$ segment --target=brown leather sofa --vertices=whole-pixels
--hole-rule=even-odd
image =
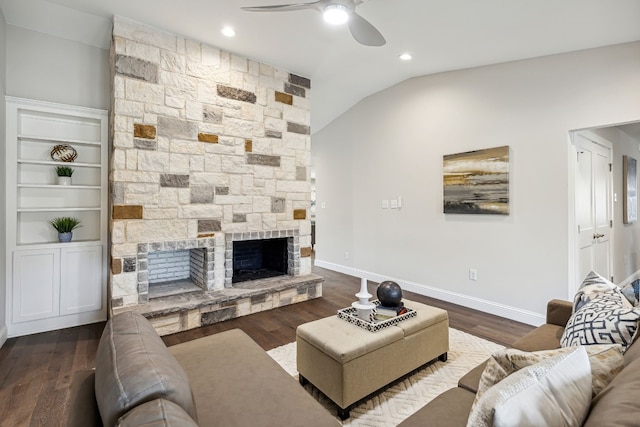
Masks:
[[[110,426],[241,426],[279,426],[294,425],[335,427],[341,425],[251,338],[239,329],[219,333],[167,348],[149,322],[142,316],[127,311],[115,316],[107,322],[96,355],[96,369],[77,373],[73,381],[66,425],[71,427]]]
[[[637,339],[627,350],[624,355],[625,368],[592,400],[589,416],[583,426],[588,427],[600,427],[604,426],[631,427],[640,425],[640,400],[638,396],[640,392],[640,346]],[[482,373],[487,362],[485,362],[472,370],[459,380],[458,386],[441,394],[400,424],[401,427],[427,426],[432,427],[466,427],[468,419]],[[552,300],[547,304],[546,322],[513,344],[514,348],[525,351],[535,351],[560,348],[560,339],[572,312],[572,302],[560,300]]]

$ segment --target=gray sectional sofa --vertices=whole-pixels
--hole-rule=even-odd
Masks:
[[[328,412],[310,395],[254,341],[239,329],[222,332],[167,348],[150,323],[142,316],[129,312],[116,315],[108,321],[99,344],[96,357],[96,369],[77,373],[73,381],[66,425],[71,427],[110,426],[240,426],[339,426],[337,419]]]
[[[258,345],[245,333],[236,329],[201,338],[167,348],[145,317],[131,313],[122,313],[108,321],[96,354],[96,370],[78,372],[73,381],[66,425],[71,427],[104,426],[278,426],[282,425],[339,426],[338,420],[312,397]],[[624,368],[592,401],[585,427],[615,426],[640,426],[640,345],[637,341],[628,347],[624,355]],[[459,379],[458,386],[443,393],[401,423],[401,427],[425,426],[434,427],[462,427],[466,425],[484,367],[484,362]],[[560,339],[572,312],[572,302],[552,299],[547,306],[546,323],[514,343],[512,347],[525,351],[549,350],[560,347]]]
[[[624,367],[602,391],[593,398],[589,414],[583,426],[588,427],[614,426],[619,427],[635,427],[640,426],[640,367],[640,346],[637,339],[624,353]],[[400,424],[401,427],[466,427],[471,409],[486,362],[472,370],[459,380],[458,386],[441,394]],[[546,322],[513,344],[514,348],[525,351],[534,351],[555,349],[560,347],[560,341],[566,325],[572,313],[572,302],[560,300],[552,300],[547,304]]]

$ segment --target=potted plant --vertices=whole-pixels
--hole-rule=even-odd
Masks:
[[[71,217],[58,217],[48,222],[58,231],[58,238],[60,242],[70,242],[72,238],[72,231],[76,228],[81,227],[80,222],[77,218]]]
[[[71,183],[71,178],[74,171],[73,169],[67,166],[60,166],[56,167],[56,173],[58,177],[58,184],[61,185],[70,185]]]

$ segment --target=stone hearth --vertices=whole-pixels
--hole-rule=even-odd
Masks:
[[[231,288],[225,288],[221,290],[183,293],[178,295],[149,300],[148,304],[141,304],[134,307],[122,307],[113,309],[114,314],[124,311],[135,311],[148,318],[160,335],[166,335],[239,317],[317,298],[322,296],[322,283],[325,279],[316,275],[310,274],[302,276],[283,276],[253,281],[242,282]]]

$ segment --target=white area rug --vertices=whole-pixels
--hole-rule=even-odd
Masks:
[[[470,370],[485,360],[494,352],[505,347],[452,328],[450,328],[450,349],[447,363],[438,361],[424,368],[400,382],[376,394],[371,398],[361,403],[350,411],[351,417],[343,422],[344,426],[392,427],[397,425],[441,393],[453,387],[457,386],[458,380]],[[297,378],[298,374],[296,368],[296,346],[295,342],[268,351],[269,355],[285,369],[288,373]],[[311,385],[306,385],[305,389],[334,415],[337,407]]]

